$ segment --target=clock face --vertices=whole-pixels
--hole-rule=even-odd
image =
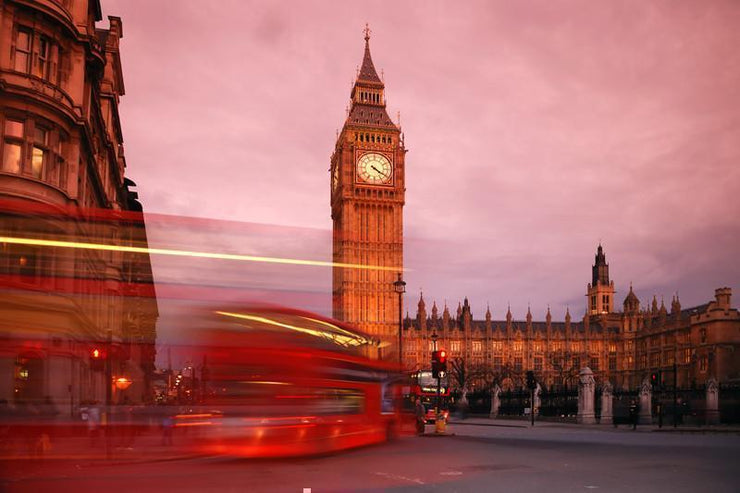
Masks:
[[[390,160],[384,155],[376,153],[365,153],[357,160],[357,175],[360,182],[371,184],[387,184],[391,182],[393,170]]]

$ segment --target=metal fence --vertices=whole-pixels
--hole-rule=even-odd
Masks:
[[[577,415],[578,407],[578,390],[574,387],[573,389],[543,390],[540,396],[541,402],[539,412],[540,416],[558,418],[572,418]]]
[[[675,396],[672,388],[653,388],[651,410],[654,423],[660,423],[666,426],[677,425],[702,426],[707,422],[706,405],[706,389],[702,386],[676,389]],[[563,388],[543,389],[540,395],[539,417],[568,420],[576,418],[578,410],[578,388]],[[740,383],[722,384],[719,389],[719,408],[720,422],[724,424],[740,424]],[[500,392],[499,416],[524,416],[529,414],[530,406],[530,391],[525,388]],[[615,424],[630,423],[630,406],[633,402],[639,406],[639,391],[635,389],[614,389],[612,405],[613,420]],[[467,411],[473,414],[489,414],[491,410],[491,392],[487,390],[479,390],[467,394],[468,406]],[[596,418],[600,420],[602,388],[599,384],[595,390],[595,399],[594,406]],[[451,411],[455,411],[460,392],[453,392]]]

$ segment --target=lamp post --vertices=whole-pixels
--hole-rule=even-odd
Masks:
[[[399,356],[398,357],[399,363],[399,367],[402,367],[402,327],[403,323],[402,314],[402,298],[405,291],[406,282],[402,278],[402,274],[398,272],[397,276],[397,280],[393,283],[395,291],[398,295],[399,301],[399,312],[398,347]]]
[[[435,410],[435,421],[437,418],[438,414],[441,407],[441,376],[438,376],[437,381],[436,405]],[[436,327],[431,337],[433,344],[433,352],[436,353],[437,349],[437,342],[438,336],[436,332]]]

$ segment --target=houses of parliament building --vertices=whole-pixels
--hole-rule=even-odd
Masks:
[[[515,321],[509,309],[504,320],[494,320],[488,308],[483,320],[475,320],[466,298],[453,317],[445,305],[441,317],[435,302],[429,314],[422,294],[415,318],[405,317],[403,334],[404,364],[409,368],[427,368],[434,334],[439,347],[447,350],[450,359],[463,359],[470,368],[487,370],[511,387],[520,386],[523,373],[531,369],[547,387],[575,384],[579,368],[590,367],[598,381],[610,381],[616,388],[635,389],[651,372],[660,372],[665,386],[673,386],[674,376],[678,388],[702,386],[710,377],[724,383],[740,380],[740,314],[731,304],[731,289],[726,287],[715,289],[715,299],[699,306],[683,308],[677,296],[673,298],[669,308],[653,296],[652,302],[642,305],[631,287],[623,302],[621,312],[615,309],[615,290],[603,249],[599,244],[592,270],[592,279],[587,288],[587,309],[582,321],[573,321],[568,310],[562,323],[553,321],[548,307],[544,321],[534,321],[529,309],[524,321]]]
[[[618,388],[636,388],[651,371],[662,370],[664,378],[680,387],[702,385],[712,376],[721,382],[740,379],[740,314],[731,304],[731,288],[717,288],[714,301],[686,309],[675,296],[669,308],[655,298],[642,306],[631,286],[619,312],[615,308],[615,290],[602,245],[598,246],[591,281],[587,288],[588,307],[582,321],[573,321],[568,311],[563,322],[553,321],[548,308],[544,321],[534,321],[530,310],[523,321],[516,321],[509,310],[504,320],[494,320],[489,309],[482,320],[475,320],[467,298],[452,317],[446,305],[441,315],[435,303],[429,313],[422,295],[415,318],[406,317],[399,335],[400,308],[396,277],[403,269],[403,211],[406,187],[406,149],[401,127],[389,118],[386,108],[385,82],[376,71],[370,52],[370,31],[366,26],[364,56],[351,90],[347,115],[332,152],[330,168],[330,198],[333,227],[333,316],[362,330],[382,342],[384,359],[396,360],[401,342],[403,366],[408,370],[429,368],[434,334],[440,347],[447,350],[451,359],[464,360],[469,367],[499,376],[505,385],[519,386],[524,372],[532,369],[546,386],[573,384],[580,368],[589,366],[599,380],[607,379]]]

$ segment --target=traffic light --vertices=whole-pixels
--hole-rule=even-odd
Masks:
[[[90,350],[89,355],[89,360],[91,370],[102,371],[105,367],[106,353],[102,348],[95,347]]]
[[[439,368],[440,372],[446,372],[447,370],[447,366],[446,351],[444,350],[440,350],[439,353],[439,359],[438,357],[439,364]]]
[[[659,388],[662,384],[662,376],[660,371],[653,371],[650,376],[650,380],[652,387],[656,389]]]
[[[432,374],[433,378],[438,378],[442,377],[447,370],[447,366],[446,351],[442,350],[432,351]]]
[[[527,371],[526,376],[526,382],[527,388],[531,389],[535,389],[537,385],[534,372],[530,370],[531,371]]]

